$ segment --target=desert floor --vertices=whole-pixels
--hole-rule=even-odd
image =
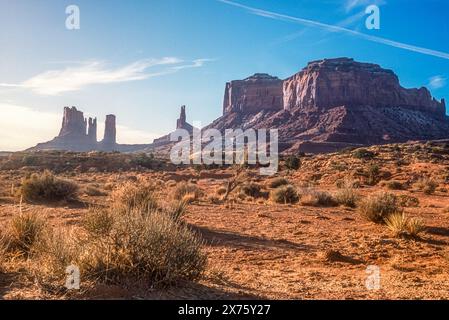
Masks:
[[[204,276],[198,283],[181,283],[176,287],[155,289],[145,284],[98,285],[80,294],[52,295],[23,275],[22,269],[0,273],[0,297],[7,299],[39,299],[43,298],[108,299],[292,299],[449,299],[449,195],[444,175],[448,169],[448,160],[426,158],[429,153],[407,152],[406,163],[400,165],[388,149],[376,149],[380,174],[390,172],[372,187],[362,183],[357,192],[363,197],[387,188],[381,182],[393,179],[405,182],[412,181],[414,176],[427,175],[439,179],[439,186],[433,194],[428,195],[412,187],[401,190],[387,190],[398,195],[405,194],[419,199],[419,206],[404,208],[407,215],[421,219],[427,230],[419,239],[397,238],[387,227],[367,221],[354,209],[341,206],[324,207],[296,204],[275,204],[266,199],[241,199],[232,197],[226,202],[212,201],[217,191],[233,173],[232,169],[197,171],[187,168],[170,172],[160,171],[111,173],[77,172],[66,176],[82,186],[93,185],[105,191],[109,185],[137,179],[161,181],[161,197],[168,197],[178,181],[191,180],[203,190],[204,196],[189,206],[184,221],[204,238],[204,250],[208,256],[208,265]],[[335,181],[349,175],[357,177],[355,173],[367,165],[367,161],[353,158],[348,154],[309,157],[303,160],[301,169],[279,172],[297,187],[314,180],[313,188],[332,193],[336,191]],[[22,203],[21,211],[38,211],[51,226],[76,228],[91,204],[108,204],[107,190],[104,196],[81,195],[79,203],[61,203],[49,205]],[[5,228],[12,216],[19,211],[18,198],[11,196],[11,189],[25,174],[24,170],[0,170],[1,195],[0,200],[0,227]],[[377,266],[380,271],[380,289],[370,291],[366,286],[368,266]],[[251,180],[264,185],[269,178],[258,176],[256,170],[252,170]],[[332,250],[339,253],[337,259],[328,259],[325,254]]]

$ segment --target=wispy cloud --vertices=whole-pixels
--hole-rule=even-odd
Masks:
[[[217,0],[217,1],[243,9],[255,15],[276,20],[309,26],[313,26],[333,32],[339,32],[344,33],[361,38],[362,39],[381,44],[397,48],[426,55],[433,56],[449,60],[449,53],[412,45],[392,40],[376,36],[368,35],[360,32],[336,25],[327,24],[313,20],[296,17],[265,10],[244,5],[228,0]]]
[[[26,149],[35,145],[38,143],[47,141],[53,139],[58,133],[60,127],[61,114],[50,112],[45,112],[31,107],[8,103],[0,102],[0,109],[1,113],[0,122],[0,151],[18,151]],[[162,136],[161,134],[133,129],[119,124],[117,128],[118,142],[132,144],[139,143],[144,144],[152,142],[154,138]],[[98,126],[98,136],[101,140],[104,130],[104,123],[100,120]]]
[[[438,76],[434,76],[429,79],[429,83],[428,86],[433,89],[438,89],[446,86],[446,78],[440,75],[436,75]]]
[[[133,81],[144,80],[153,77],[165,75],[174,73],[186,68],[201,67],[211,59],[198,59],[191,62],[185,62],[179,58],[171,57],[165,57],[160,59],[150,59],[140,60],[118,68],[108,68],[105,62],[95,61],[78,62],[76,65],[67,67],[63,69],[46,71],[18,84],[4,83],[0,83],[0,87],[19,88],[29,89],[37,94],[44,95],[58,95],[65,92],[78,91],[87,86],[98,84],[106,84]],[[159,66],[159,70],[154,72],[149,72],[149,69]]]
[[[372,5],[378,5],[378,6],[386,4],[387,3],[383,0],[348,0],[344,1],[344,8],[346,12],[348,12],[358,7]]]

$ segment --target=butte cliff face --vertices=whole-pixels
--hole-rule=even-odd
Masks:
[[[266,82],[253,81],[246,85],[247,80],[232,82],[226,85],[223,116],[207,127],[222,130],[229,128],[256,128],[279,129],[280,147],[284,152],[324,152],[335,151],[344,147],[399,142],[411,140],[431,140],[449,138],[449,125],[444,99],[440,101],[435,100],[426,88],[414,89],[403,88],[393,71],[382,68],[377,64],[360,63],[348,58],[311,61],[303,70],[283,81],[275,81],[276,78],[270,77],[274,84],[269,86],[272,90],[267,90]],[[278,82],[282,83],[282,104],[276,102],[279,95]],[[234,90],[234,82],[238,89]]]
[[[278,111],[283,109],[283,81],[276,77],[273,77],[267,74],[258,73],[243,80],[236,80],[226,84],[223,106],[223,114],[226,114],[236,112],[247,113],[258,112],[262,110]]]

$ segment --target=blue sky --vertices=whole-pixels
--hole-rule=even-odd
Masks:
[[[114,113],[118,116],[119,143],[148,143],[155,137],[166,133],[174,128],[181,104],[187,105],[188,122],[199,121],[205,125],[221,115],[225,82],[246,77],[257,72],[264,72],[284,78],[294,74],[312,60],[345,56],[361,61],[377,63],[396,72],[405,88],[427,86],[436,98],[449,97],[449,23],[445,16],[449,9],[449,2],[444,0],[411,1],[407,0],[236,0],[237,6],[225,1],[211,0],[77,0],[65,1],[43,0],[0,0],[0,128],[0,150],[19,150],[55,136],[59,129],[63,105],[74,105],[103,122],[107,113]],[[381,30],[367,30],[365,9],[370,3],[380,6]],[[67,30],[65,8],[71,4],[80,6],[81,30]]]

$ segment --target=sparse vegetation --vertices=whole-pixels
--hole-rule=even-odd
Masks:
[[[352,154],[354,158],[360,159],[367,160],[373,159],[375,157],[375,153],[364,148],[359,148],[361,149],[356,149]]]
[[[425,230],[425,228],[421,220],[416,219],[412,219],[408,218],[404,212],[397,212],[392,214],[385,219],[385,223],[388,228],[398,237],[402,237],[406,236],[414,238],[419,238],[421,233]]]
[[[190,198],[193,198],[193,200],[197,200],[198,199],[202,196],[202,192],[199,187],[194,184],[186,182],[182,182],[177,185],[177,186],[174,191],[173,197],[177,200],[182,200],[186,195],[190,195]]]
[[[13,217],[7,235],[10,239],[9,243],[10,249],[15,250],[22,253],[30,253],[33,247],[42,237],[45,224],[43,220],[35,213],[23,213],[21,212]]]
[[[240,189],[243,194],[250,197],[257,198],[262,197],[263,195],[262,191],[262,186],[259,184],[252,182],[244,184],[243,184]]]
[[[437,186],[438,188],[438,183],[434,180],[430,178],[422,178],[416,183],[416,187],[421,191],[428,195],[435,193]]]
[[[356,204],[359,198],[353,187],[349,186],[345,186],[340,189],[336,192],[335,191],[334,197],[335,201],[340,205],[346,206],[347,207],[352,208],[356,207]]]
[[[400,212],[400,209],[398,205],[398,201],[397,197],[393,194],[384,192],[380,192],[369,196],[361,201],[359,205],[359,210],[362,216],[368,220],[377,223],[384,223],[387,218],[392,214]]]
[[[285,160],[285,167],[289,170],[297,170],[299,169],[301,165],[301,161],[300,157],[293,155],[289,155]]]
[[[386,184],[387,188],[391,190],[402,190],[404,189],[404,185],[400,181],[392,180],[393,181],[388,181]]]
[[[116,208],[122,208],[122,210],[131,210],[136,208],[149,209],[154,209],[159,206],[156,198],[154,192],[154,186],[148,183],[142,183],[140,184],[132,182],[126,182],[114,190],[111,195],[111,200],[113,204]]]
[[[270,192],[270,198],[273,202],[277,203],[286,204],[298,203],[299,199],[298,193],[295,187],[291,185],[286,185],[278,187]]]
[[[399,205],[402,207],[418,207],[420,203],[418,198],[412,196],[406,195],[400,195],[399,198]]]
[[[300,191],[300,202],[302,205],[309,206],[335,206],[337,203],[330,193],[323,191],[312,190],[308,189],[305,189]]]
[[[28,178],[23,179],[22,184],[20,189],[20,193],[24,200],[32,202],[47,201],[72,200],[77,199],[77,193],[79,188],[77,184],[73,182],[59,178],[48,171],[41,174],[33,174]]]

